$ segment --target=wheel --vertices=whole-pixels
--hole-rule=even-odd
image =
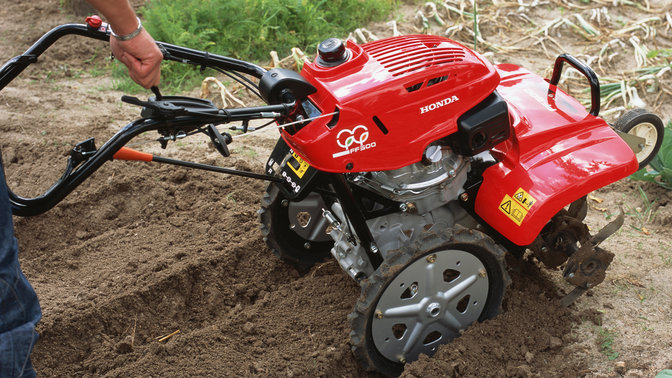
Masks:
[[[614,124],[614,128],[622,132],[645,139],[645,143],[640,145],[642,151],[636,152],[636,156],[639,163],[639,169],[645,168],[658,152],[662,143],[664,135],[664,125],[662,121],[658,116],[643,109],[632,109],[619,118]]]
[[[275,254],[300,270],[306,270],[330,255],[330,251],[333,245],[333,240],[326,232],[329,224],[322,216],[322,209],[326,207],[320,195],[314,192],[309,194],[304,200],[297,202],[288,200],[282,193],[277,183],[270,183],[262,199],[261,208],[258,212],[261,224],[261,230],[265,241]]]
[[[353,352],[367,370],[375,370],[389,376],[397,376],[402,372],[404,364],[418,359],[421,353],[432,355],[440,344],[446,344],[474,322],[491,318],[500,312],[504,291],[510,280],[505,268],[504,257],[505,251],[487,236],[477,231],[460,227],[447,230],[439,234],[429,233],[420,236],[414,244],[400,249],[398,253],[390,255],[374,274],[362,283],[362,294],[349,318],[352,326],[351,339]]]

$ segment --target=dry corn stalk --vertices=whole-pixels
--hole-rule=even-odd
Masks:
[[[226,108],[230,106],[227,101],[227,97],[232,102],[244,108],[245,104],[231,93],[221,81],[214,77],[207,77],[202,81],[200,98],[211,99],[214,94],[214,99],[212,99],[219,108]]]

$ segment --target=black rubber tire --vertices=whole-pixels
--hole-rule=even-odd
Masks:
[[[261,203],[261,208],[258,212],[263,238],[274,254],[301,271],[306,271],[315,264],[321,262],[330,255],[330,251],[333,246],[333,241],[310,242],[310,249],[306,249],[304,245],[308,241],[290,229],[287,202],[283,206],[283,201],[288,201],[279,188],[278,184],[271,183],[264,194]]]
[[[406,362],[392,361],[383,356],[377,349],[372,337],[372,324],[378,302],[388,286],[400,272],[415,261],[440,250],[454,249],[468,252],[477,257],[485,267],[489,278],[488,297],[478,320],[479,322],[492,318],[501,312],[501,306],[505,290],[511,281],[506,269],[504,260],[505,250],[494,242],[491,238],[478,231],[458,226],[454,229],[448,229],[438,234],[434,233],[426,233],[420,236],[412,245],[404,247],[390,254],[372,276],[362,282],[362,293],[352,312],[348,317],[350,321],[352,330],[350,335],[353,353],[367,371],[376,371],[386,376],[398,376],[403,370]]]
[[[653,145],[653,149],[644,156],[637,156],[639,164],[639,169],[645,168],[656,155],[658,152],[662,143],[664,135],[664,125],[661,119],[656,115],[644,109],[633,109],[628,111],[624,114],[614,123],[613,127],[618,130],[624,133],[629,133],[637,126],[644,123],[647,123],[654,127],[650,130],[656,130],[655,141]]]

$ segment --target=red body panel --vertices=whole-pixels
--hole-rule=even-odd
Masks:
[[[515,65],[498,65],[501,81],[497,90],[508,103],[513,134],[510,140],[499,145],[494,153],[501,162],[489,168],[484,172],[482,184],[477,196],[475,207],[476,213],[501,234],[518,245],[528,245],[533,241],[550,218],[568,204],[590,192],[634,173],[639,168],[634,153],[603,119],[589,115],[583,106],[572,97],[553,87],[555,94],[549,96],[549,84],[542,78]],[[512,198],[519,193],[518,200]]]
[[[300,155],[313,166],[322,171],[335,172],[375,171],[396,169],[419,161],[425,148],[432,142],[457,131],[457,118],[489,95],[499,83],[499,77],[494,67],[475,53],[461,45],[446,38],[426,35],[396,37],[372,42],[360,46],[348,41],[347,48],[351,55],[348,61],[336,67],[324,68],[315,63],[305,65],[301,73],[318,91],[309,98],[324,114],[339,110],[338,122],[331,128],[327,125],[331,118],[327,117],[316,120],[293,135],[283,132],[283,139]],[[374,116],[380,122],[377,126]]]

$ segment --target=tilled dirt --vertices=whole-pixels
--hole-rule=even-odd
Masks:
[[[40,216],[14,219],[23,269],[39,295],[44,315],[38,329],[41,335],[32,358],[39,374],[46,376],[369,376],[351,356],[347,318],[359,295],[359,287],[331,259],[301,274],[272,255],[262,239],[256,212],[266,184],[259,181],[154,164],[110,161],[55,208]],[[621,205],[627,212],[625,227],[602,245],[617,254],[604,282],[566,309],[557,301],[572,288],[561,280],[559,271],[543,270],[532,257],[506,259],[513,282],[506,292],[502,315],[472,327],[430,359],[425,357],[407,366],[405,376],[651,376],[664,368],[672,368],[671,287],[672,263],[672,194],[657,187],[625,180],[593,193],[588,221],[594,231],[610,221]],[[95,135],[99,145],[125,124],[138,117],[139,109],[120,103],[121,93],[110,90],[111,76],[93,74],[106,65],[107,46],[75,37],[64,40],[34,69],[29,70],[0,93],[2,152],[10,187],[23,195],[38,195],[58,178],[73,145]],[[28,3],[6,3],[0,11],[0,57],[3,62],[22,51],[51,26],[79,20],[58,11],[59,1],[43,0]],[[274,141],[269,135],[235,140],[233,157],[224,160],[202,139],[178,141],[164,151],[151,144],[136,147],[154,153],[260,172]],[[641,186],[654,206],[648,208],[637,186]],[[669,120],[672,114],[662,113],[663,120]],[[155,139],[154,134],[137,139]]]

